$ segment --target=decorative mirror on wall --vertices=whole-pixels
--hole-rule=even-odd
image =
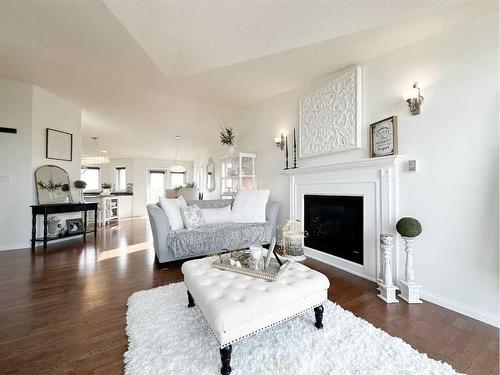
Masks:
[[[207,174],[206,187],[208,192],[213,192],[215,189],[215,164],[212,158],[208,158],[207,170]]]
[[[45,165],[38,168],[35,172],[35,179],[38,204],[67,203],[71,202],[70,183],[68,173],[63,169],[57,166],[51,165]]]

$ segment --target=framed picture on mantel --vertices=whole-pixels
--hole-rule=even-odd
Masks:
[[[397,116],[392,116],[372,124],[369,126],[370,138],[370,157],[380,157],[398,154],[398,144],[397,121]]]
[[[70,133],[48,128],[46,130],[46,159],[52,159],[66,161],[72,161],[72,147],[73,135]]]

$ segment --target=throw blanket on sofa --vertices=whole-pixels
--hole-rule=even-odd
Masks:
[[[168,244],[176,258],[203,255],[227,249],[233,249],[247,247],[251,245],[269,243],[272,231],[271,225],[268,221],[264,223],[220,223],[207,225],[190,230],[183,229],[170,232],[167,239]]]

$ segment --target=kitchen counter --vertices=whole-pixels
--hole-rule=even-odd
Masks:
[[[113,192],[110,196],[131,196],[134,194],[131,192]],[[87,197],[99,197],[101,196],[100,193],[84,193],[84,196]]]

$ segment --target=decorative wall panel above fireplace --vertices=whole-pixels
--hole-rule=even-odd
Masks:
[[[359,148],[362,146],[361,136],[362,92],[361,84],[362,80],[360,67],[353,67],[339,74],[336,78],[301,98],[300,103],[299,156],[302,158]]]

